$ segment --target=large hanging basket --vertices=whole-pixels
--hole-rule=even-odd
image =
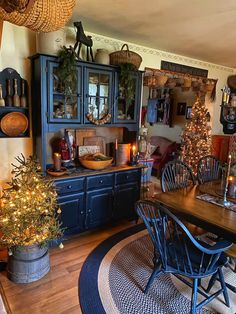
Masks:
[[[139,69],[142,59],[140,55],[135,52],[129,50],[128,45],[126,44],[124,44],[121,49],[120,51],[116,51],[112,53],[110,53],[110,64],[113,65],[120,65],[125,63],[129,63],[134,65],[137,68],[135,69]],[[126,47],[126,50],[123,49]]]
[[[41,32],[50,32],[55,31],[63,27],[69,19],[72,13],[73,8],[75,4],[75,0],[30,0],[27,8],[24,0],[15,0],[15,2],[20,2],[13,12],[12,9],[8,9],[11,13],[6,12],[1,6],[0,9],[0,19],[4,20],[17,25],[22,26],[29,28],[34,31]],[[22,12],[20,11],[24,5],[27,10]]]

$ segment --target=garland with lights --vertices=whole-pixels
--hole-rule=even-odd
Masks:
[[[186,123],[185,128],[182,134],[181,143],[181,159],[188,165],[192,168],[194,174],[198,173],[197,172],[197,166],[199,159],[207,155],[211,155],[211,136],[210,134],[211,128],[208,124],[207,115],[207,109],[205,105],[205,102],[201,100],[199,96],[194,104],[192,108],[191,119]]]
[[[1,199],[1,205],[0,226],[2,234],[0,238],[0,243],[7,246],[9,249],[15,246],[28,246],[36,244],[42,245],[47,243],[48,241],[62,236],[62,231],[58,217],[61,211],[57,204],[57,194],[52,181],[47,180],[43,176],[38,163],[33,157],[26,158],[22,155],[15,158],[19,164],[19,165],[12,164],[13,168],[12,173],[14,176],[9,184],[9,188],[4,189]],[[63,247],[62,243],[59,247]]]

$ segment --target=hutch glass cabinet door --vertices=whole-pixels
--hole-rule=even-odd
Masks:
[[[71,123],[75,122],[80,123],[81,121],[81,114],[80,110],[81,106],[82,80],[82,70],[80,66],[76,66],[77,72],[77,80],[72,82],[66,93],[64,84],[59,79],[57,74],[58,68],[58,63],[54,62],[49,62],[48,70],[49,98],[49,122],[58,123]]]
[[[116,86],[117,87],[116,92],[116,99],[114,109],[114,122],[117,123],[136,123],[138,118],[137,117],[138,108],[140,104],[138,102],[141,87],[140,84],[141,84],[141,80],[139,78],[140,73],[134,73],[133,76],[132,84],[130,84],[128,88],[129,90],[127,93],[127,87],[126,89],[120,85],[119,81],[119,77],[117,74],[116,81],[117,81]]]
[[[85,118],[84,119],[85,123],[91,123],[88,117],[89,117],[95,120],[100,120],[104,118],[107,114],[111,112],[112,87],[112,78],[113,74],[111,71],[101,70],[86,68],[86,78],[85,85],[86,83],[85,89],[86,93],[85,98],[85,111],[84,109]],[[110,121],[105,122],[110,124]]]

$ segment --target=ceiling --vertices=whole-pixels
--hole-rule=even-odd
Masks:
[[[118,39],[131,42],[152,48],[170,52],[230,67],[236,68],[236,0],[173,0],[169,1],[163,0],[78,0],[69,24],[81,20],[86,31],[91,32]]]

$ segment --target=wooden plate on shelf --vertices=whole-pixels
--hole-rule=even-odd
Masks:
[[[63,167],[62,166],[60,171],[53,170],[55,169],[53,168],[51,168],[47,169],[47,173],[53,176],[59,176],[63,175],[67,172],[67,168]]]
[[[2,132],[9,136],[17,136],[23,133],[27,130],[28,126],[28,119],[25,114],[24,114],[20,112],[11,112],[7,114],[1,119],[1,120],[0,124]]]

